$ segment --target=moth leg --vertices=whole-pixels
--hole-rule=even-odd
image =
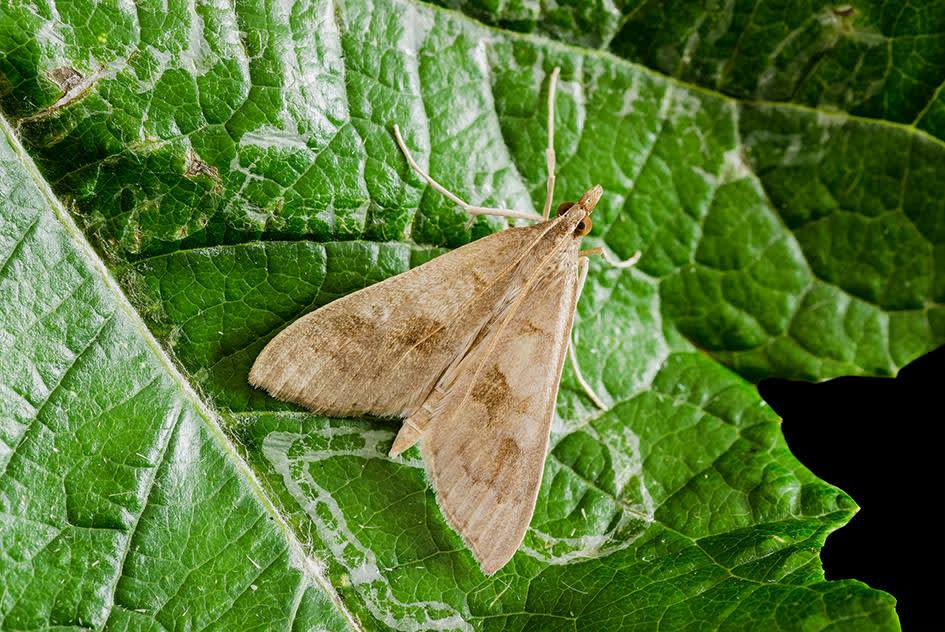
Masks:
[[[560,73],[560,67],[555,67],[552,71],[549,81],[547,111],[548,109],[547,130],[547,137],[548,141],[545,153],[547,172],[547,176],[546,197],[542,215],[544,220],[548,220],[552,204],[555,185],[555,177],[556,159],[554,147],[554,108],[558,77]]]
[[[568,356],[577,381],[592,402],[599,408],[603,410],[607,410],[607,405],[603,401],[594,391],[581,372],[577,359],[573,342],[573,328],[572,330],[572,340],[569,341]],[[575,289],[575,305],[579,298],[586,280],[589,264],[586,254],[580,260],[579,280]]]
[[[588,272],[589,262],[588,258],[592,255],[600,255],[609,265],[619,268],[628,268],[636,264],[641,256],[641,251],[637,252],[625,261],[614,260],[603,247],[596,247],[579,251],[580,261],[579,281],[576,287],[576,304],[585,283]],[[569,359],[577,381],[594,404],[605,411],[607,406],[595,392],[582,374],[578,363],[572,340],[568,350]]]
[[[606,262],[613,267],[620,268],[628,268],[634,266],[639,260],[642,252],[638,251],[626,260],[622,261],[615,259],[602,247],[596,247],[579,251],[579,256],[586,258],[592,255],[601,255]]]
[[[397,144],[404,155],[410,167],[435,190],[462,208],[467,213],[474,216],[481,215],[499,216],[537,221],[542,218],[532,213],[493,207],[484,207],[472,205],[466,202],[440,184],[418,165],[404,142],[398,125],[394,124],[393,129]]]

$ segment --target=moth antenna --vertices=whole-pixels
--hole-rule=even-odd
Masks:
[[[508,209],[476,206],[469,204],[444,187],[418,165],[405,143],[403,139],[398,125],[394,123],[393,128],[396,141],[410,167],[435,190],[460,207],[469,214],[474,216],[481,215],[499,216],[537,221],[542,218],[534,214]]]
[[[558,79],[560,72],[560,67],[556,67],[552,70],[549,82],[547,112],[548,110],[547,127],[547,137],[546,160],[547,174],[546,197],[542,216],[544,220],[548,220],[550,213],[554,193],[556,176],[555,177],[556,159],[554,147],[554,111],[556,92]]]
[[[572,338],[569,342],[568,354],[570,363],[574,372],[576,380],[592,402],[602,410],[607,410],[607,406],[595,392],[581,372],[577,359],[575,351],[575,346],[573,342],[573,329],[572,331]],[[576,289],[575,305],[576,305],[584,286],[588,271],[588,260],[586,256],[580,260],[580,277]]]
[[[600,255],[610,266],[622,269],[629,268],[635,265],[641,257],[641,251],[636,251],[632,256],[627,259],[622,261],[614,258],[602,247],[596,247],[580,251],[579,255],[586,258],[592,255]]]

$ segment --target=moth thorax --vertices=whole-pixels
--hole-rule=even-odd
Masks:
[[[589,213],[586,213],[584,218],[577,224],[573,233],[575,237],[582,237],[588,234],[592,227],[592,221]],[[578,202],[562,202],[557,208],[556,214],[559,216],[563,215],[567,212],[574,206],[578,205]]]

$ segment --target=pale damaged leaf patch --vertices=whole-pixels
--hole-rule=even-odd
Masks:
[[[276,473],[280,475],[289,493],[298,503],[313,524],[321,546],[327,547],[334,559],[347,572],[339,580],[349,585],[360,595],[371,614],[390,628],[400,630],[473,630],[461,614],[445,603],[429,601],[402,602],[395,596],[373,551],[350,530],[343,510],[336,499],[316,482],[313,472],[322,460],[344,457],[389,459],[385,454],[394,434],[376,430],[363,431],[355,427],[335,426],[304,434],[280,432],[269,433],[262,443],[262,453]],[[336,450],[331,445],[344,444]]]

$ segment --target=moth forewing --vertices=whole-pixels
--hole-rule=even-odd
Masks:
[[[548,226],[540,241],[534,245],[528,256],[518,264],[518,271],[525,284],[532,284],[550,269],[559,264],[563,255],[577,241],[572,237],[575,226],[579,224],[584,213],[581,209],[577,208],[572,212],[567,213],[541,225]],[[395,440],[390,452],[391,456],[396,456],[414,444],[421,436],[430,420],[439,413],[444,404],[443,394],[454,382],[457,374],[462,368],[465,353],[457,356],[451,364],[446,367],[430,394],[405,421]],[[491,313],[486,322],[476,333],[480,338],[488,334],[490,329],[501,324],[507,316],[507,312],[520,302],[524,295],[514,297],[510,294],[508,300],[490,305]],[[522,288],[521,284],[516,287],[516,293],[521,292]]]
[[[584,214],[580,208],[558,219],[556,228],[547,233],[531,264],[529,276],[515,300],[499,309],[464,357],[448,368],[418,411],[405,422],[391,452],[399,452],[419,437],[429,476],[445,518],[470,547],[484,572],[490,575],[507,562],[518,548],[533,514],[542,475],[550,427],[577,299],[578,267],[577,241],[572,233]]]
[[[440,399],[421,441],[421,450],[440,506],[449,524],[458,532],[474,554],[484,573],[491,575],[511,558],[521,543],[532,516],[542,478],[550,428],[563,364],[566,356],[576,300],[577,272],[577,249],[573,240],[562,252],[551,270],[544,271],[488,334],[481,338],[459,365],[452,381],[430,396]]]
[[[406,418],[417,410],[446,368],[464,355],[499,306],[508,303],[525,281],[532,256],[544,246],[546,234],[562,222],[552,221],[496,233],[445,254],[421,266],[337,300],[302,317],[278,334],[259,354],[248,377],[251,384],[263,388],[277,398],[298,403],[318,413],[341,416],[363,414]]]

